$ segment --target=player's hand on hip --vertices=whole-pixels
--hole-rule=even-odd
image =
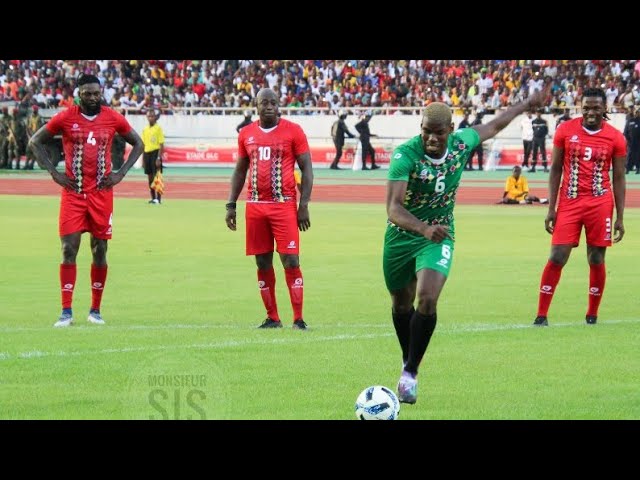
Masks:
[[[614,243],[618,243],[624,237],[625,231],[624,225],[622,220],[616,220],[614,224],[614,233],[615,235],[613,241]]]
[[[549,234],[553,234],[556,218],[556,212],[554,211],[549,211],[546,218],[545,219],[545,229]]]
[[[441,225],[431,225],[426,228],[424,234],[423,232],[424,237],[436,243],[440,243],[447,238],[451,240],[453,239],[449,232],[449,226]]]
[[[123,180],[123,176],[120,172],[114,173],[116,172],[111,172],[108,176],[104,177],[98,185],[98,189],[101,190],[105,189],[112,188]]]
[[[310,227],[310,218],[308,208],[307,206],[299,206],[297,214],[297,219],[298,227],[300,231],[307,231]]]
[[[234,209],[227,209],[225,218],[226,224],[229,229],[233,231],[237,231],[236,214],[236,210]]]
[[[69,177],[65,174],[56,170],[52,173],[52,177],[55,182],[64,188],[69,190],[76,191],[77,187],[77,181]]]

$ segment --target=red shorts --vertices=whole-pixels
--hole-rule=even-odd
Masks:
[[[113,189],[97,190],[87,194],[70,191],[66,189],[62,192],[59,215],[59,235],[63,236],[78,232],[89,232],[95,237],[101,239],[112,239]]]
[[[612,219],[614,203],[613,195],[602,197],[568,199],[563,199],[559,202],[551,245],[569,245],[578,246],[582,228],[585,227],[587,245],[601,247],[608,247],[612,245]]]
[[[267,203],[247,202],[245,211],[246,229],[246,255],[255,255],[274,252],[274,239],[277,245],[276,250],[282,254],[299,254],[299,233],[297,221],[297,206],[295,202]]]

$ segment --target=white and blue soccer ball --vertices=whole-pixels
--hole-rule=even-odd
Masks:
[[[400,403],[395,393],[385,386],[371,386],[364,389],[357,398],[355,405],[355,413],[357,418],[361,420],[393,420],[397,419],[400,411]]]

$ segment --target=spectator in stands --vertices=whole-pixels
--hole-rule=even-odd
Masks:
[[[502,199],[497,203],[506,204],[530,204],[536,202],[543,204],[548,203],[548,199],[535,196],[529,194],[529,189],[527,179],[521,174],[522,168],[517,165],[512,168],[512,173],[506,180],[505,186]]]
[[[250,110],[245,110],[244,113],[244,117],[243,121],[239,124],[237,125],[236,130],[239,133],[242,128],[252,123],[252,111]]]
[[[355,126],[360,138],[362,153],[362,169],[366,170],[370,169],[366,165],[366,157],[369,156],[371,160],[371,170],[378,169],[381,167],[375,163],[375,151],[371,144],[370,139],[372,137],[377,137],[377,135],[370,133],[369,122],[372,117],[372,113],[368,110],[365,115],[362,116],[360,121]]]
[[[532,116],[531,111],[527,111],[522,117],[520,126],[521,130],[523,145],[523,159],[522,166],[529,169],[529,158],[531,154],[532,148],[533,137]]]
[[[633,112],[633,108],[635,104],[636,100],[637,93],[636,89],[630,81],[626,87],[625,91],[619,96],[618,102],[622,107],[624,112]]]
[[[344,110],[340,110],[338,120],[334,122],[331,128],[331,134],[336,150],[335,157],[329,168],[338,170],[341,169],[338,164],[342,156],[344,143],[345,143],[345,136],[351,138],[355,138],[355,135],[349,131],[345,121],[347,114]]]

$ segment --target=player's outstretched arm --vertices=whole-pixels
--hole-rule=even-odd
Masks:
[[[532,108],[542,106],[551,87],[551,82],[542,90],[538,90],[531,94],[527,100],[518,104],[514,105],[497,115],[494,119],[487,123],[476,125],[472,127],[477,131],[480,137],[480,141],[483,142],[495,136],[509,124],[515,117]]]

